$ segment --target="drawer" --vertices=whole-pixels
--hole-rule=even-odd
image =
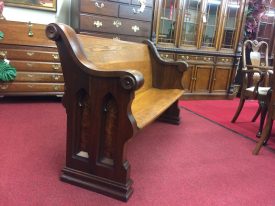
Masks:
[[[131,20],[123,19],[119,19],[110,17],[106,17],[94,15],[81,15],[80,20],[80,30],[84,31],[99,32],[103,32],[115,34],[121,34],[137,36],[142,36],[149,37],[151,28],[151,26],[150,22],[144,22]]]
[[[64,82],[63,75],[62,73],[48,73],[30,72],[17,72],[16,78],[15,78],[14,82]]]
[[[64,90],[64,84],[62,83],[31,83],[15,82],[11,82],[9,83],[0,83],[0,93],[5,93],[12,92],[16,93],[21,92],[63,92]]]
[[[114,2],[104,1],[100,1],[94,0],[96,1],[90,0],[81,0],[80,3],[80,12],[98,14],[103,15],[116,17],[118,16],[118,12],[119,4]]]
[[[141,43],[146,39],[148,39],[148,37],[141,37],[125,35],[117,34],[101,33],[90,32],[90,33],[83,32],[79,32],[81,33],[79,34],[90,35],[106,38],[115,39],[125,41],[131,41]]]
[[[146,7],[145,8],[144,12],[140,13],[136,13],[135,14],[134,9],[135,11],[141,7],[138,6],[120,5],[119,10],[119,17],[124,18],[132,19],[136,20],[147,21],[152,21],[152,8]]]
[[[231,65],[233,64],[234,58],[230,57],[217,57],[217,63],[219,63]]]
[[[18,45],[40,46],[57,48],[56,47],[55,42],[50,40],[46,37],[45,32],[46,25],[36,24],[31,24],[24,22],[6,21],[2,20],[0,24],[0,32],[1,30],[4,34],[4,38],[0,41],[1,44]]]
[[[209,56],[195,55],[182,54],[178,54],[177,57],[178,60],[184,60],[188,62],[192,62],[193,60],[193,62],[208,63],[214,63],[214,58],[213,56]]]
[[[58,52],[53,52],[41,51],[33,50],[9,49],[1,50],[0,48],[0,54],[1,56],[5,56],[8,60],[28,60],[47,61],[59,62],[59,57]]]
[[[166,60],[174,60],[175,56],[175,55],[176,54],[172,53],[161,52],[159,53],[161,57],[162,58]]]
[[[42,62],[26,61],[10,60],[10,64],[14,67],[15,67],[17,71],[42,72],[53,72],[62,73],[61,63],[46,62]]]
[[[145,5],[151,7],[153,7],[153,0],[146,0]],[[139,0],[132,0],[132,4],[135,5],[141,5]]]

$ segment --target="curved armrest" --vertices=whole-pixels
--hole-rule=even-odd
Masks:
[[[46,34],[48,38],[56,42],[62,66],[69,66],[73,63],[83,71],[88,74],[93,76],[102,77],[116,77],[120,78],[121,84],[122,87],[129,90],[136,90],[142,86],[144,81],[143,76],[139,71],[131,70],[127,69],[123,70],[101,70],[95,66],[92,62],[88,60],[85,54],[82,46],[74,30],[70,27],[64,24],[58,23],[50,23],[46,28]]]
[[[177,66],[176,68],[180,70],[182,72],[186,71],[188,69],[188,65],[187,62],[183,61],[184,60],[176,61],[169,61],[165,60],[160,56],[158,51],[157,50],[157,49],[153,43],[149,40],[144,40],[143,43],[147,44],[153,55],[154,59],[156,59],[156,61],[160,64],[168,65],[173,66]]]

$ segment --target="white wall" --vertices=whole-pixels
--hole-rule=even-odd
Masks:
[[[6,19],[14,21],[27,22],[31,21],[33,23],[48,24],[54,22],[59,22],[63,23],[70,24],[70,6],[71,0],[57,0],[57,12],[40,10],[14,7],[9,7],[5,5],[3,14]]]

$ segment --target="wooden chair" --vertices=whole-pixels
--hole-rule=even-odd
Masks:
[[[230,121],[233,123],[236,121],[240,114],[246,100],[251,99],[258,100],[259,104],[258,110],[252,119],[253,122],[256,121],[257,117],[261,114],[260,124],[259,129],[256,135],[258,137],[260,137],[262,132],[263,126],[267,111],[267,93],[270,88],[269,83],[269,77],[272,72],[272,67],[269,66],[268,61],[268,44],[263,41],[257,42],[259,41],[245,40],[243,47],[243,59],[242,80],[240,100],[238,107],[232,120]],[[247,52],[251,52],[248,54]]]
[[[265,145],[270,137],[271,132],[273,124],[273,120],[275,119],[275,108],[274,110],[275,104],[275,85],[274,74],[272,77],[272,81],[271,88],[268,92],[268,111],[266,123],[264,129],[258,142],[252,153],[256,156],[259,152],[262,146]],[[275,62],[274,61],[273,72],[274,73],[275,66]]]

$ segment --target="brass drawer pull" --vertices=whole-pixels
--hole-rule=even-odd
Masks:
[[[55,80],[59,80],[61,76],[59,75],[52,75],[52,78]]]
[[[3,56],[1,57],[6,58],[7,54],[7,51],[0,51],[0,56]]]
[[[135,32],[139,31],[140,30],[138,26],[136,25],[134,25],[134,27],[133,25],[131,29]]]
[[[27,74],[28,77],[33,78],[34,75],[32,74]]]
[[[29,31],[28,29],[28,35],[29,37],[33,37],[34,34],[32,30],[32,26],[33,26],[31,22],[28,23],[28,27]]]
[[[27,52],[28,57],[29,56],[33,56],[34,54],[34,52]]]
[[[94,21],[94,26],[96,26],[98,28],[103,26],[103,23],[102,22],[97,20],[98,21]]]
[[[53,64],[52,67],[53,70],[60,70],[60,65],[58,64]]]
[[[1,85],[0,88],[3,90],[5,90],[10,86],[6,84],[7,85]]]
[[[33,64],[31,63],[27,63],[25,64],[29,67],[33,67]]]
[[[117,20],[113,22],[113,25],[117,27],[117,28],[121,26],[123,24],[119,21]]]
[[[53,85],[53,89],[56,91],[58,91],[60,88],[61,87],[57,85]]]
[[[59,59],[59,55],[57,54],[52,54],[52,57],[56,60],[58,60]]]
[[[34,85],[30,84],[26,85],[30,88],[33,88]]]
[[[96,7],[101,9],[102,8],[105,6],[103,2],[100,3],[100,6],[98,2],[95,2],[95,5]]]

